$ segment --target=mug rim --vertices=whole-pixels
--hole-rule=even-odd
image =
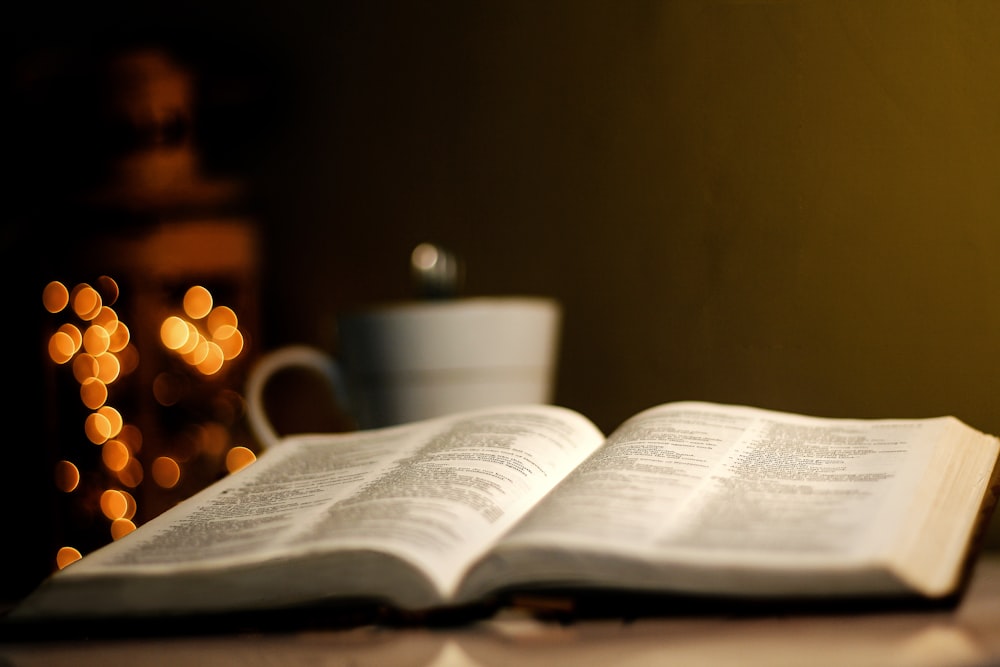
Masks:
[[[336,317],[340,320],[356,318],[376,317],[395,314],[434,312],[454,310],[463,310],[476,306],[493,306],[524,307],[549,311],[561,311],[561,303],[556,297],[536,295],[478,295],[476,296],[462,296],[444,299],[399,299],[356,306],[342,310]]]

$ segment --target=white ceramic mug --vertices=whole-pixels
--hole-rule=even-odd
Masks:
[[[263,355],[250,372],[247,385],[248,418],[253,433],[264,447],[278,440],[263,403],[264,386],[276,372],[293,366],[313,370],[328,380],[343,410],[353,416],[360,428],[376,428],[448,414],[467,409],[517,403],[549,403],[552,399],[562,315],[560,304],[549,297],[506,296],[403,302],[345,314],[338,318],[339,353],[336,359],[321,349],[299,345],[280,348]]]

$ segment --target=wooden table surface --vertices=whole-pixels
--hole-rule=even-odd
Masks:
[[[514,612],[463,627],[391,629],[376,627],[285,633],[226,634],[205,636],[7,642],[0,645],[0,664],[4,667],[75,667],[127,665],[178,667],[213,665],[240,667],[306,665],[450,667],[508,665],[531,667],[611,665],[622,667],[646,665],[712,665],[821,667],[825,665],[932,666],[1000,666],[1000,554],[988,553],[978,563],[969,590],[959,606],[953,610],[824,615],[810,614],[738,617],[697,615],[635,620],[587,620],[567,624],[541,621]]]

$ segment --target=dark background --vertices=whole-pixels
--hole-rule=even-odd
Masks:
[[[680,398],[733,402],[828,416],[913,417],[952,414],[983,430],[1000,433],[996,399],[1000,369],[1000,187],[1000,4],[989,2],[624,1],[351,2],[157,2],[95,7],[18,6],[2,27],[12,96],[5,115],[10,213],[2,221],[10,367],[26,371],[7,380],[12,412],[37,415],[43,389],[31,370],[43,271],[74,242],[47,231],[61,193],[96,178],[91,162],[103,151],[99,133],[88,132],[93,100],[80,69],[104,51],[146,41],[167,47],[199,74],[198,140],[207,172],[235,177],[246,185],[245,210],[262,232],[259,351],[292,341],[330,346],[335,313],[357,305],[412,296],[406,265],[411,247],[425,239],[443,242],[466,257],[468,294],[541,294],[559,297],[566,311],[556,401],[586,414],[607,431],[641,408]],[[11,431],[3,514],[14,531],[35,525],[48,479],[24,433]],[[31,584],[38,572],[32,542],[18,540],[3,577],[13,591]]]

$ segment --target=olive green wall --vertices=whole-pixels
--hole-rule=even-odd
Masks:
[[[270,225],[269,345],[294,339],[323,343],[332,337],[331,313],[358,303],[408,296],[407,251],[420,240],[439,240],[468,258],[467,293],[543,293],[561,298],[567,311],[557,401],[585,412],[606,429],[651,403],[688,398],[745,403],[833,416],[921,416],[952,413],[985,430],[1000,432],[995,400],[1000,364],[1000,188],[1000,4],[989,2],[636,2],[392,3],[342,9],[284,26],[299,101],[260,172],[261,216]]]

